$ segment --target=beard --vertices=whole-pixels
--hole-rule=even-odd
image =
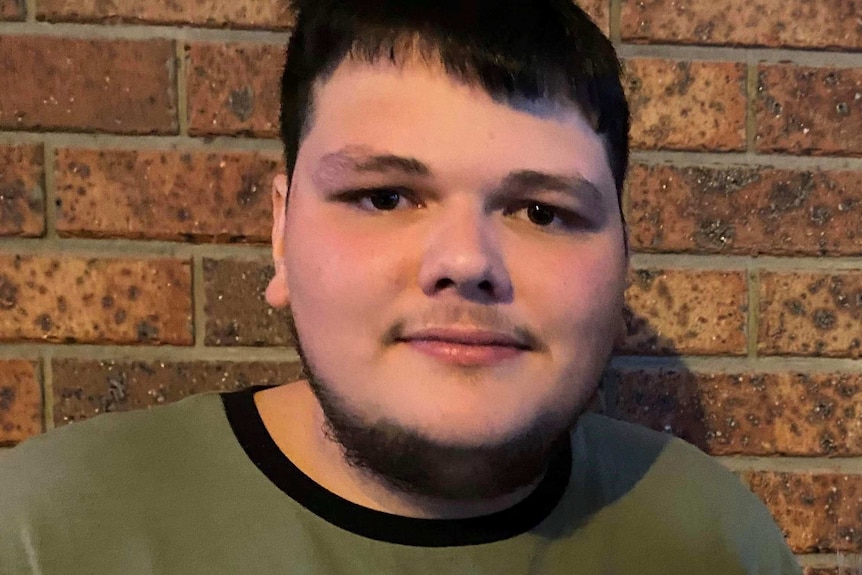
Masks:
[[[360,415],[342,398],[333,392],[334,387],[321,378],[303,351],[298,334],[292,324],[298,354],[303,366],[303,373],[324,414],[324,432],[329,439],[339,444],[348,464],[404,493],[449,501],[483,500],[507,495],[540,479],[546,470],[551,459],[559,450],[569,448],[568,435],[584,407],[580,406],[566,418],[552,413],[536,419],[510,436],[494,443],[474,445],[458,445],[442,442],[398,423],[384,418],[371,420]]]

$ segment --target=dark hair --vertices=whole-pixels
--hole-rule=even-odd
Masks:
[[[622,191],[628,160],[629,111],[620,80],[621,68],[612,44],[582,10],[570,0],[296,0],[299,14],[288,48],[281,89],[281,135],[284,146],[288,176],[292,176],[300,143],[313,117],[312,92],[316,81],[326,79],[346,56],[371,63],[385,59],[399,65],[416,56],[438,63],[459,80],[479,86],[493,97],[502,101],[547,99],[576,104],[590,122],[594,130],[603,137],[618,193]]]

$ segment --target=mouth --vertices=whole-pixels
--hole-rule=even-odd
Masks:
[[[395,341],[405,344],[414,350],[443,363],[461,366],[470,366],[475,367],[492,366],[512,360],[530,351],[532,347],[526,339],[513,334],[469,328],[434,328],[416,331],[399,338]]]

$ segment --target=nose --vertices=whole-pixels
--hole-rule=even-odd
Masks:
[[[419,279],[422,290],[427,295],[437,295],[447,291],[454,292],[468,300],[479,303],[503,303],[511,300],[513,290],[497,228],[491,216],[478,207],[450,209],[437,215],[430,225],[420,267]]]

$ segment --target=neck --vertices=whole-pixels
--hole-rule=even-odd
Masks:
[[[540,482],[541,478],[510,493],[488,499],[474,500],[439,499],[410,493],[399,489],[378,476],[353,466],[345,459],[342,448],[325,431],[325,417],[317,400],[305,380],[259,392],[255,396],[256,405],[267,431],[281,451],[301,471],[327,490],[351,502],[372,509],[400,516],[435,519],[450,519],[472,517],[490,514],[510,507],[528,496]]]

